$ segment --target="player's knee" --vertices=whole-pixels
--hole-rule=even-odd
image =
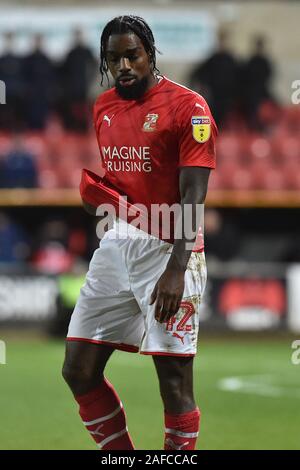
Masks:
[[[64,379],[71,389],[75,394],[82,394],[90,390],[94,385],[96,381],[101,379],[100,375],[96,378],[94,373],[87,367],[79,367],[78,365],[70,364],[67,362],[65,362],[62,371],[62,375]]]

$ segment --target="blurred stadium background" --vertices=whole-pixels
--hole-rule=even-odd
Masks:
[[[97,73],[100,31],[112,16],[129,13],[142,15],[151,25],[159,51],[158,64],[163,74],[198,91],[206,97],[218,122],[220,133],[218,141],[218,166],[211,178],[206,211],[206,247],[209,277],[201,321],[199,352],[195,368],[195,385],[198,402],[203,410],[203,423],[199,449],[299,449],[300,400],[299,365],[293,364],[299,358],[291,345],[300,335],[300,100],[300,62],[297,35],[300,10],[300,1],[211,2],[164,0],[131,2],[99,1],[94,3],[63,0],[56,4],[20,0],[8,3],[0,1],[0,78],[6,85],[6,104],[0,104],[0,420],[0,449],[95,449],[77,417],[76,407],[60,375],[66,328],[92,253],[99,241],[96,236],[96,221],[82,210],[78,191],[81,169],[85,167],[100,173],[98,150],[91,120],[92,103],[101,90]],[[108,369],[108,375],[117,387],[126,406],[130,429],[139,449],[159,449],[162,442],[162,410],[151,358],[116,352]]]

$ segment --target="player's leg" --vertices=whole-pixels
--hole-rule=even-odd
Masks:
[[[63,374],[72,391],[79,405],[79,412],[86,427],[99,446],[106,450],[123,450],[134,449],[127,430],[125,415],[122,404],[117,394],[110,383],[106,380],[103,374],[105,366],[114,349],[120,349],[132,352],[137,352],[144,329],[143,319],[138,305],[131,291],[128,276],[121,249],[117,241],[104,238],[101,242],[100,248],[96,250],[90,264],[85,283],[81,290],[80,295],[71,318],[67,338],[66,357]]]
[[[189,412],[196,407],[193,392],[193,357],[185,357],[163,356],[155,355],[153,358],[159,381],[160,391],[164,406],[164,409],[171,414],[177,414]]]
[[[76,400],[79,405],[79,413],[85,426],[100,448],[106,450],[132,450],[134,447],[127,429],[125,413],[121,401],[113,387],[104,376],[104,371],[107,361],[115,349],[109,346],[79,341],[68,341],[66,347],[66,354],[63,369],[63,376],[73,393]]]
[[[153,358],[159,381],[160,391],[164,406],[165,428],[165,437],[164,448],[167,450],[175,449],[180,450],[194,450],[199,431],[200,415],[200,411],[196,405],[193,392],[193,357],[160,356],[156,354]]]
[[[115,349],[105,345],[96,344],[80,341],[67,341],[66,346],[65,359],[62,372],[64,378],[73,393],[75,397],[86,394],[100,385],[103,381],[103,375],[106,364],[109,358]]]
[[[165,408],[165,427],[167,431],[165,437],[165,449],[175,448],[194,449],[199,429],[200,412],[195,403],[193,395],[193,358],[196,354],[199,323],[200,307],[206,280],[206,269],[204,253],[192,253],[185,275],[185,290],[179,311],[170,321],[163,323],[156,322],[154,315],[154,306],[149,304],[149,299],[155,284],[163,271],[168,260],[169,245],[160,245],[157,250],[151,245],[151,257],[144,256],[138,266],[131,270],[132,288],[145,311],[145,333],[140,350],[142,354],[153,355],[159,379],[161,393]],[[139,279],[134,278],[135,272],[139,272]]]

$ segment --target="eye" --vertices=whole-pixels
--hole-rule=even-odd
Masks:
[[[119,60],[118,59],[117,57],[112,55],[108,55],[107,59],[109,63],[110,62],[115,63]]]

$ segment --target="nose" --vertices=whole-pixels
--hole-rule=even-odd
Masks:
[[[127,72],[131,70],[130,62],[128,58],[125,57],[120,59],[120,73],[122,73]]]

